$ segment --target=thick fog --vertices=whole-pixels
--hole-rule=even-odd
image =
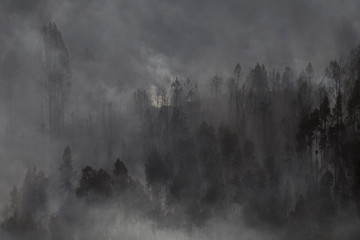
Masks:
[[[0,210],[0,238],[19,239],[297,239],[357,239],[360,235],[360,151],[360,96],[360,2],[356,0],[195,0],[1,0],[0,5]]]

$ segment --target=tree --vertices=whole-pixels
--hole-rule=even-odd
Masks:
[[[122,176],[120,177],[127,176],[128,176],[128,171],[124,163],[118,158],[115,163],[114,166],[113,174],[116,176]]]
[[[156,89],[156,99],[157,107],[162,108],[160,107],[166,106],[168,105],[168,101],[167,92],[166,88],[162,85],[158,85]]]
[[[216,99],[218,99],[218,97],[221,93],[223,84],[223,80],[220,76],[216,75],[212,78],[212,79],[210,83],[211,92],[212,94],[215,98]]]
[[[269,82],[271,91],[275,92],[280,90],[280,78],[281,80],[280,73],[278,71],[272,70],[269,74]]]
[[[353,86],[354,81],[360,80],[360,45],[357,46],[357,47],[352,50],[351,51],[349,56],[347,65],[347,69],[349,76],[349,84],[352,84]]]
[[[128,170],[125,165],[123,161],[120,160],[120,158],[117,158],[114,164],[113,175],[113,184],[116,191],[120,192],[126,189],[129,185],[129,181]]]
[[[257,92],[262,92],[268,89],[267,74],[266,70],[264,65],[260,66],[260,65],[258,62],[255,67],[252,71],[252,84],[254,88]]]
[[[151,186],[157,184],[164,184],[168,180],[169,176],[168,174],[170,169],[167,169],[167,168],[161,156],[158,151],[154,149],[149,155],[145,164],[145,174],[148,185]]]
[[[22,215],[27,216],[33,216],[38,213],[42,213],[46,212],[47,202],[48,198],[47,193],[47,189],[49,182],[47,178],[43,172],[39,171],[35,168],[30,168],[27,172],[23,182],[22,191],[22,202],[21,200],[22,205],[21,209]]]
[[[233,125],[238,132],[243,132],[245,129],[246,122],[245,115],[244,106],[245,86],[241,87],[240,85],[241,67],[239,63],[235,66],[235,67],[233,71],[233,76],[229,78],[227,82],[229,107],[228,109],[229,111],[229,115],[232,127]]]
[[[141,120],[144,120],[145,113],[146,113],[150,106],[151,101],[149,95],[145,89],[141,90],[142,89],[138,89],[138,90],[134,92],[134,98],[135,108],[135,112],[140,115]]]
[[[87,166],[82,169],[82,174],[79,187],[76,190],[76,195],[79,197],[91,197],[89,198],[96,197],[110,197],[112,193],[112,181],[111,175],[104,170],[103,169],[99,169],[98,171],[89,166]]]
[[[221,191],[222,178],[221,163],[219,158],[218,149],[218,144],[215,130],[213,126],[206,123],[207,122],[202,122],[197,132],[197,146],[198,154],[200,162],[202,179],[205,185],[205,193],[202,200],[206,203],[211,203],[215,202],[220,199]]]
[[[308,81],[311,82],[314,77],[314,72],[315,72],[313,67],[311,63],[309,62],[305,70],[305,73],[306,71]]]
[[[319,143],[320,149],[322,153],[322,160],[326,162],[324,163],[327,163],[326,154],[326,150],[328,138],[328,124],[331,111],[330,108],[329,101],[327,96],[325,96],[324,99],[320,105],[319,112],[319,123],[320,139]]]
[[[318,139],[316,133],[319,128],[320,120],[319,114],[320,115],[318,108],[317,110],[317,108],[309,115],[305,115],[300,121],[299,125],[299,129],[296,135],[297,145],[297,151],[301,153],[303,152],[306,153],[307,148],[309,151],[309,161],[307,162],[309,167],[310,176],[311,176],[312,183],[317,181],[317,162],[316,160],[315,171],[314,173],[313,158],[312,159],[313,154],[313,145],[314,139]],[[313,179],[313,174],[315,174],[315,179]],[[316,149],[315,153],[317,154],[318,150]],[[304,170],[309,170],[306,168],[304,168]]]
[[[330,61],[330,63],[328,67],[327,67],[325,71],[325,75],[331,79],[332,79],[335,84],[335,93],[339,93],[341,89],[341,80],[343,72],[342,66],[335,60],[334,61]]]
[[[312,87],[310,83],[304,79],[300,77],[297,82],[297,87],[294,98],[292,104],[293,109],[297,118],[302,119],[306,117],[306,115],[309,115],[311,111],[312,105],[312,97],[313,92]]]
[[[175,145],[179,138],[184,132],[186,128],[186,118],[183,107],[184,93],[183,85],[181,81],[177,78],[176,78],[174,82],[171,84],[172,94],[172,98],[173,112],[172,117],[173,141],[173,145],[174,143]]]
[[[23,181],[22,188],[19,190],[14,186],[10,192],[10,211],[4,220],[1,224],[1,230],[0,235],[3,236],[2,233],[5,232],[16,239],[46,239],[46,230],[43,224],[43,219],[45,218],[47,211],[47,201],[48,199],[47,194],[48,180],[43,172],[38,170],[35,167],[28,170]]]
[[[51,132],[59,134],[64,125],[65,103],[69,94],[70,84],[69,80],[71,75],[69,55],[61,34],[55,23],[49,23],[49,25],[43,27],[42,32],[44,47],[44,64],[45,80],[41,82],[40,86],[41,86],[45,93],[43,97],[47,102],[49,118],[49,125]]]
[[[200,196],[201,192],[199,191],[201,182],[200,181],[200,176],[198,166],[198,160],[196,154],[194,140],[189,137],[184,139],[180,140],[177,146],[175,162],[176,166],[178,166],[177,172],[175,173],[169,188],[171,196],[175,197],[177,199],[197,200]]]
[[[354,138],[350,138],[344,147],[345,149],[346,158],[349,160],[350,170],[351,175],[353,179],[353,183],[351,187],[351,192],[352,198],[356,206],[356,210],[358,215],[360,216],[360,163],[360,140],[359,136]]]
[[[282,86],[285,91],[291,93],[294,89],[294,74],[291,68],[290,67],[286,67],[283,73],[282,78]]]
[[[224,156],[228,156],[234,153],[238,145],[238,139],[237,134],[232,132],[230,128],[226,125],[223,124],[219,126],[218,133],[218,137],[220,144],[221,152]]]
[[[241,73],[241,65],[238,63],[237,63],[234,69],[233,74],[236,81],[239,82]]]
[[[349,121],[351,127],[352,125],[353,130],[355,133],[359,131],[360,105],[360,80],[356,80],[350,96],[348,102],[347,108],[349,117]]]
[[[200,96],[199,94],[197,82],[188,78],[187,78],[185,82],[183,84],[183,88],[185,104],[186,110],[185,108],[187,118],[190,120],[194,119],[195,116],[199,109],[200,105]]]
[[[176,78],[174,82],[171,84],[172,92],[172,105],[173,105],[175,109],[179,109],[182,107],[183,101],[183,88],[182,84],[178,78]]]
[[[73,164],[71,150],[69,146],[67,146],[63,152],[62,161],[59,168],[60,174],[60,189],[66,192],[72,192],[74,189],[74,184],[76,173],[73,167]]]
[[[339,181],[338,182],[339,177],[339,173],[343,174],[345,166],[341,166],[341,161],[340,161],[342,150],[343,152],[344,146],[345,126],[343,120],[342,96],[341,92],[339,92],[336,99],[335,105],[332,110],[331,119],[331,125],[329,128],[329,143],[333,150],[334,154],[334,169],[335,177],[334,175],[335,185],[335,195],[340,190]],[[343,182],[347,181],[346,180],[345,173],[344,176]]]
[[[103,169],[99,169],[96,175],[95,182],[95,192],[100,195],[107,197],[110,197],[112,193],[113,190],[112,181],[111,175]]]

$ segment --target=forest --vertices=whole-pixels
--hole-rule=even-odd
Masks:
[[[144,34],[146,41],[165,49],[167,41],[176,42],[179,30],[167,29],[163,42],[157,42],[155,28],[149,23],[140,28],[151,28],[151,34],[141,33],[106,18],[104,25],[90,25],[91,33],[64,23],[64,19],[74,14],[82,26],[87,26],[86,16],[92,24],[100,16],[105,16],[96,3],[63,5],[65,14],[51,12],[52,5],[41,5],[42,1],[32,1],[33,5],[18,1],[0,3],[0,16],[4,12],[4,20],[0,17],[0,27],[5,33],[0,38],[0,240],[63,240],[128,239],[139,240],[272,239],[327,239],[360,239],[360,45],[344,44],[353,36],[346,24],[341,26],[345,52],[332,59],[322,59],[326,68],[315,69],[318,63],[290,61],[279,66],[259,57],[255,62],[241,56],[229,66],[215,47],[205,51],[216,52],[216,63],[207,55],[194,65],[198,53],[189,42],[204,41],[189,34],[179,40],[179,50],[169,51],[202,74],[196,75],[172,66],[180,63],[137,43],[121,34],[122,43],[114,29],[121,25],[125,32],[139,37]],[[196,25],[187,28],[194,36],[196,31],[215,42],[208,32]],[[178,10],[159,4],[177,17]],[[37,20],[31,18],[40,9],[46,9]],[[48,20],[47,13],[60,20],[60,24]],[[7,23],[22,31],[6,29]],[[123,4],[126,13],[134,6]],[[181,26],[180,22],[170,21],[171,26]],[[131,56],[138,54],[141,61],[137,62]],[[222,60],[227,67],[215,67]],[[110,8],[105,11],[111,16],[116,16]],[[195,58],[190,61],[178,52]],[[146,15],[141,9],[137,20]],[[136,20],[128,25],[138,26]],[[210,63],[205,71],[203,63]],[[22,19],[30,20],[27,25]]]
[[[245,74],[240,64],[236,64],[228,80],[217,74],[207,82],[208,94],[203,97],[196,81],[189,78],[176,78],[168,85],[157,85],[150,89],[139,89],[135,91],[127,104],[128,113],[136,118],[136,148],[131,147],[131,151],[142,151],[143,159],[139,160],[143,165],[144,182],[130,175],[126,165],[130,159],[115,157],[115,149],[121,144],[119,124],[124,121],[111,102],[106,102],[106,90],[100,88],[88,99],[93,105],[93,111],[86,120],[72,117],[65,123],[64,116],[71,85],[71,67],[68,51],[62,36],[55,23],[51,23],[42,29],[44,48],[44,78],[39,85],[42,97],[46,100],[47,122],[39,127],[40,134],[69,143],[58,158],[57,171],[51,176],[34,166],[28,169],[20,186],[14,186],[9,193],[9,201],[2,210],[1,234],[19,239],[90,239],[114,239],[106,229],[93,231],[86,229],[93,225],[98,213],[106,212],[106,221],[121,225],[125,222],[134,224],[140,220],[151,222],[151,230],[129,239],[158,239],[155,231],[180,230],[195,239],[219,239],[214,234],[204,235],[215,219],[235,224],[241,220],[246,227],[285,239],[341,239],[345,231],[349,240],[359,236],[358,223],[353,229],[343,229],[348,225],[359,221],[360,205],[360,45],[352,50],[346,58],[330,61],[320,81],[316,82],[314,78],[314,69],[310,62],[298,75],[288,66],[281,72],[258,63]],[[103,165],[95,166],[83,160],[78,168],[74,167],[73,151],[85,148],[95,157],[108,158]],[[56,193],[56,212],[50,205],[49,192]],[[99,139],[92,142],[88,139]]]

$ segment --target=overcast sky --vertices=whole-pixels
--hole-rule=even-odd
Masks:
[[[263,63],[270,68],[276,67],[281,70],[288,65],[300,70],[309,60],[313,63],[318,74],[322,72],[329,60],[339,56],[358,44],[359,39],[360,2],[355,0],[254,0],[250,1],[232,0],[217,1],[213,0],[125,0],[70,0],[2,0],[1,5],[2,27],[0,58],[9,49],[22,45],[30,52],[36,48],[36,31],[49,21],[55,21],[62,33],[70,51],[75,72],[82,76],[87,72],[90,64],[82,61],[87,47],[96,60],[95,66],[97,78],[92,81],[105,81],[109,86],[126,87],[130,84],[165,80],[170,76],[181,75],[202,79],[217,73],[227,75],[238,61],[246,70],[257,62]]]

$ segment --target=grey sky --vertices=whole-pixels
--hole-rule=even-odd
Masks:
[[[360,3],[354,0],[314,0],[310,1],[300,0],[288,1],[284,0],[226,1],[203,0],[193,1],[184,0],[180,1],[146,0],[119,1],[111,0],[98,1],[88,0],[67,0],[55,1],[35,0],[29,1],[9,0],[2,3],[2,14],[7,18],[3,30],[8,33],[0,37],[7,47],[14,43],[14,39],[27,48],[32,48],[33,42],[27,44],[35,36],[22,36],[21,31],[29,35],[43,24],[51,20],[56,22],[63,34],[71,54],[75,72],[80,71],[83,77],[90,64],[83,62],[84,49],[88,47],[94,56],[97,79],[92,81],[105,81],[111,86],[125,85],[142,82],[163,80],[162,74],[182,75],[197,78],[205,78],[216,73],[229,73],[237,62],[243,65],[245,70],[257,62],[264,63],[268,66],[282,69],[286,64],[299,69],[309,61],[313,62],[318,73],[322,72],[329,59],[335,58],[346,52],[357,44],[360,18],[358,14]]]

